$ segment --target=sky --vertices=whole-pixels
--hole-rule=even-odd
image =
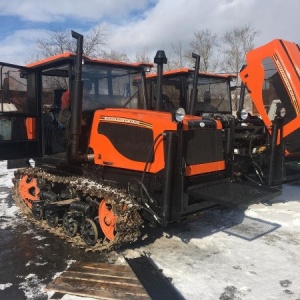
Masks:
[[[300,8],[300,1],[296,0],[113,0],[91,0],[87,1],[77,0],[8,0],[10,1],[0,0],[0,61],[18,64],[25,64],[28,60],[30,53],[36,46],[34,42],[37,38],[46,36],[50,29],[69,30],[74,30],[84,35],[98,25],[106,27],[107,39],[107,48],[126,53],[130,59],[137,53],[146,49],[150,57],[154,57],[157,50],[161,49],[166,51],[167,56],[172,44],[182,43],[187,47],[193,38],[194,32],[204,29],[209,29],[214,33],[220,36],[233,28],[249,24],[260,33],[255,39],[255,45],[260,46],[276,38],[280,38],[295,42],[300,43],[300,37],[298,31],[300,24],[299,12]]]

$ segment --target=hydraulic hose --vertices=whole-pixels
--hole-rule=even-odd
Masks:
[[[142,175],[141,180],[139,180],[134,178],[128,182],[128,192],[132,199],[143,209],[149,212],[160,225],[165,226],[164,222],[163,221],[154,211],[149,205],[147,200],[145,199],[143,194],[145,193],[150,203],[154,203],[156,201],[151,198],[151,197],[149,192],[144,184],[144,181],[148,166],[150,162],[152,156],[154,152],[155,146],[160,137],[161,137],[165,134],[164,133],[160,133],[154,140],[153,142],[146,161],[144,169]],[[133,182],[134,181],[139,184],[140,188],[140,194],[141,202],[137,201],[134,196],[134,195],[131,194],[131,186]]]

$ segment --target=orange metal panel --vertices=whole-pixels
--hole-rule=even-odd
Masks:
[[[62,59],[67,59],[75,57],[76,54],[75,54],[71,52],[64,52],[64,53],[52,56],[26,65],[26,67],[30,68],[34,68],[49,64],[58,61]],[[141,62],[133,63],[127,63],[119,61],[113,60],[98,59],[94,58],[90,58],[84,55],[83,58],[87,61],[100,64],[107,64],[117,66],[124,66],[141,67],[146,66],[153,67],[153,63],[139,63]]]
[[[176,75],[187,75],[188,73],[192,73],[196,70],[188,68],[187,68],[178,68],[180,69],[168,70],[164,71],[163,74],[166,77]],[[234,78],[237,76],[234,74],[223,74],[213,73],[199,72],[200,77],[201,76],[205,76],[219,78]],[[155,78],[157,77],[157,73],[151,73],[146,75],[147,79],[150,78]]]
[[[32,140],[36,138],[36,119],[34,118],[26,118],[25,122],[27,133],[27,138],[30,140]]]
[[[272,122],[269,118],[264,107],[263,97],[262,93],[264,81],[264,69],[262,63],[263,59],[267,58],[271,58],[275,64],[293,104],[298,117],[284,125],[283,134],[283,138],[299,127],[300,115],[300,69],[300,54],[299,47],[294,43],[276,39],[265,45],[248,52],[246,56],[247,65],[240,73],[240,77],[251,93],[251,97],[262,119],[268,128],[271,130]]]
[[[112,167],[128,169],[139,171],[143,171],[145,167],[145,162],[138,162],[127,158],[117,151],[107,137],[98,133],[98,126],[99,122],[121,123],[128,124],[135,126],[148,128],[152,126],[154,140],[164,129],[175,130],[176,128],[176,123],[172,122],[170,113],[155,112],[151,112],[144,110],[128,110],[124,109],[120,110],[116,109],[107,109],[95,112],[94,121],[92,128],[92,133],[89,146],[93,149],[95,157],[95,164],[104,165],[104,166],[109,164]],[[161,137],[156,144],[155,151],[155,161],[148,166],[147,172],[155,173],[164,168],[164,161],[162,137]]]
[[[95,112],[93,125],[92,126],[92,132],[90,140],[89,147],[93,149],[94,153],[94,160],[95,164],[104,165],[102,166],[108,165],[112,167],[128,169],[139,171],[143,171],[145,167],[145,162],[140,162],[128,159],[118,152],[107,137],[99,133],[98,132],[98,126],[99,122],[121,123],[134,126],[149,128],[153,131],[153,140],[161,133],[167,130],[177,130],[177,123],[172,121],[172,117],[170,113],[166,112],[151,111],[147,110],[123,109],[103,109]],[[148,166],[147,172],[156,173],[163,169],[165,164],[164,159],[163,137],[160,137],[155,146],[155,160],[151,163]],[[202,117],[192,116],[186,116],[183,126],[184,130],[188,128],[187,120],[194,120],[201,121]]]
[[[218,171],[225,170],[225,161],[223,160],[221,161],[213,162],[200,164],[191,166],[187,166],[185,171],[185,175],[187,176],[191,176],[200,174],[204,174]]]

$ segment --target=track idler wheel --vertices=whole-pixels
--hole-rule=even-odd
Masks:
[[[88,218],[86,218],[83,222],[81,226],[81,236],[85,243],[90,246],[94,246],[97,242],[98,238],[98,230],[96,225],[94,221]]]
[[[40,190],[38,186],[38,182],[37,178],[33,178],[27,175],[25,175],[20,179],[19,186],[19,192],[20,196],[24,202],[25,202],[28,207],[32,208],[32,202],[38,200],[39,200],[39,198]]]
[[[78,231],[78,227],[79,227],[78,221],[77,221],[75,216],[71,213],[68,213],[67,211],[63,217],[63,229],[67,236],[68,235],[70,237],[74,237]]]
[[[58,224],[58,215],[56,211],[52,210],[49,210],[49,209],[45,211],[45,218],[47,222],[47,223],[50,227],[55,228]]]
[[[114,214],[112,209],[112,205],[107,203],[105,200],[102,200],[99,206],[99,220],[100,226],[106,238],[112,241],[115,239],[116,230],[115,226],[117,222],[118,217]]]

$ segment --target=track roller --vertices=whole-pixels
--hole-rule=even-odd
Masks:
[[[72,212],[67,212],[63,217],[63,229],[67,236],[68,235],[70,237],[74,237],[78,231],[79,225],[78,221],[76,217]]]
[[[45,218],[47,222],[48,225],[53,228],[57,226],[58,224],[58,215],[56,211],[47,209],[45,212]]]
[[[87,245],[92,246],[96,244],[98,239],[98,230],[96,225],[94,221],[88,218],[86,218],[81,225],[81,236],[84,241]]]
[[[34,218],[34,219],[38,220],[42,220],[44,216],[44,212],[43,203],[42,205],[41,201],[36,201],[32,203],[31,210],[32,214]]]

